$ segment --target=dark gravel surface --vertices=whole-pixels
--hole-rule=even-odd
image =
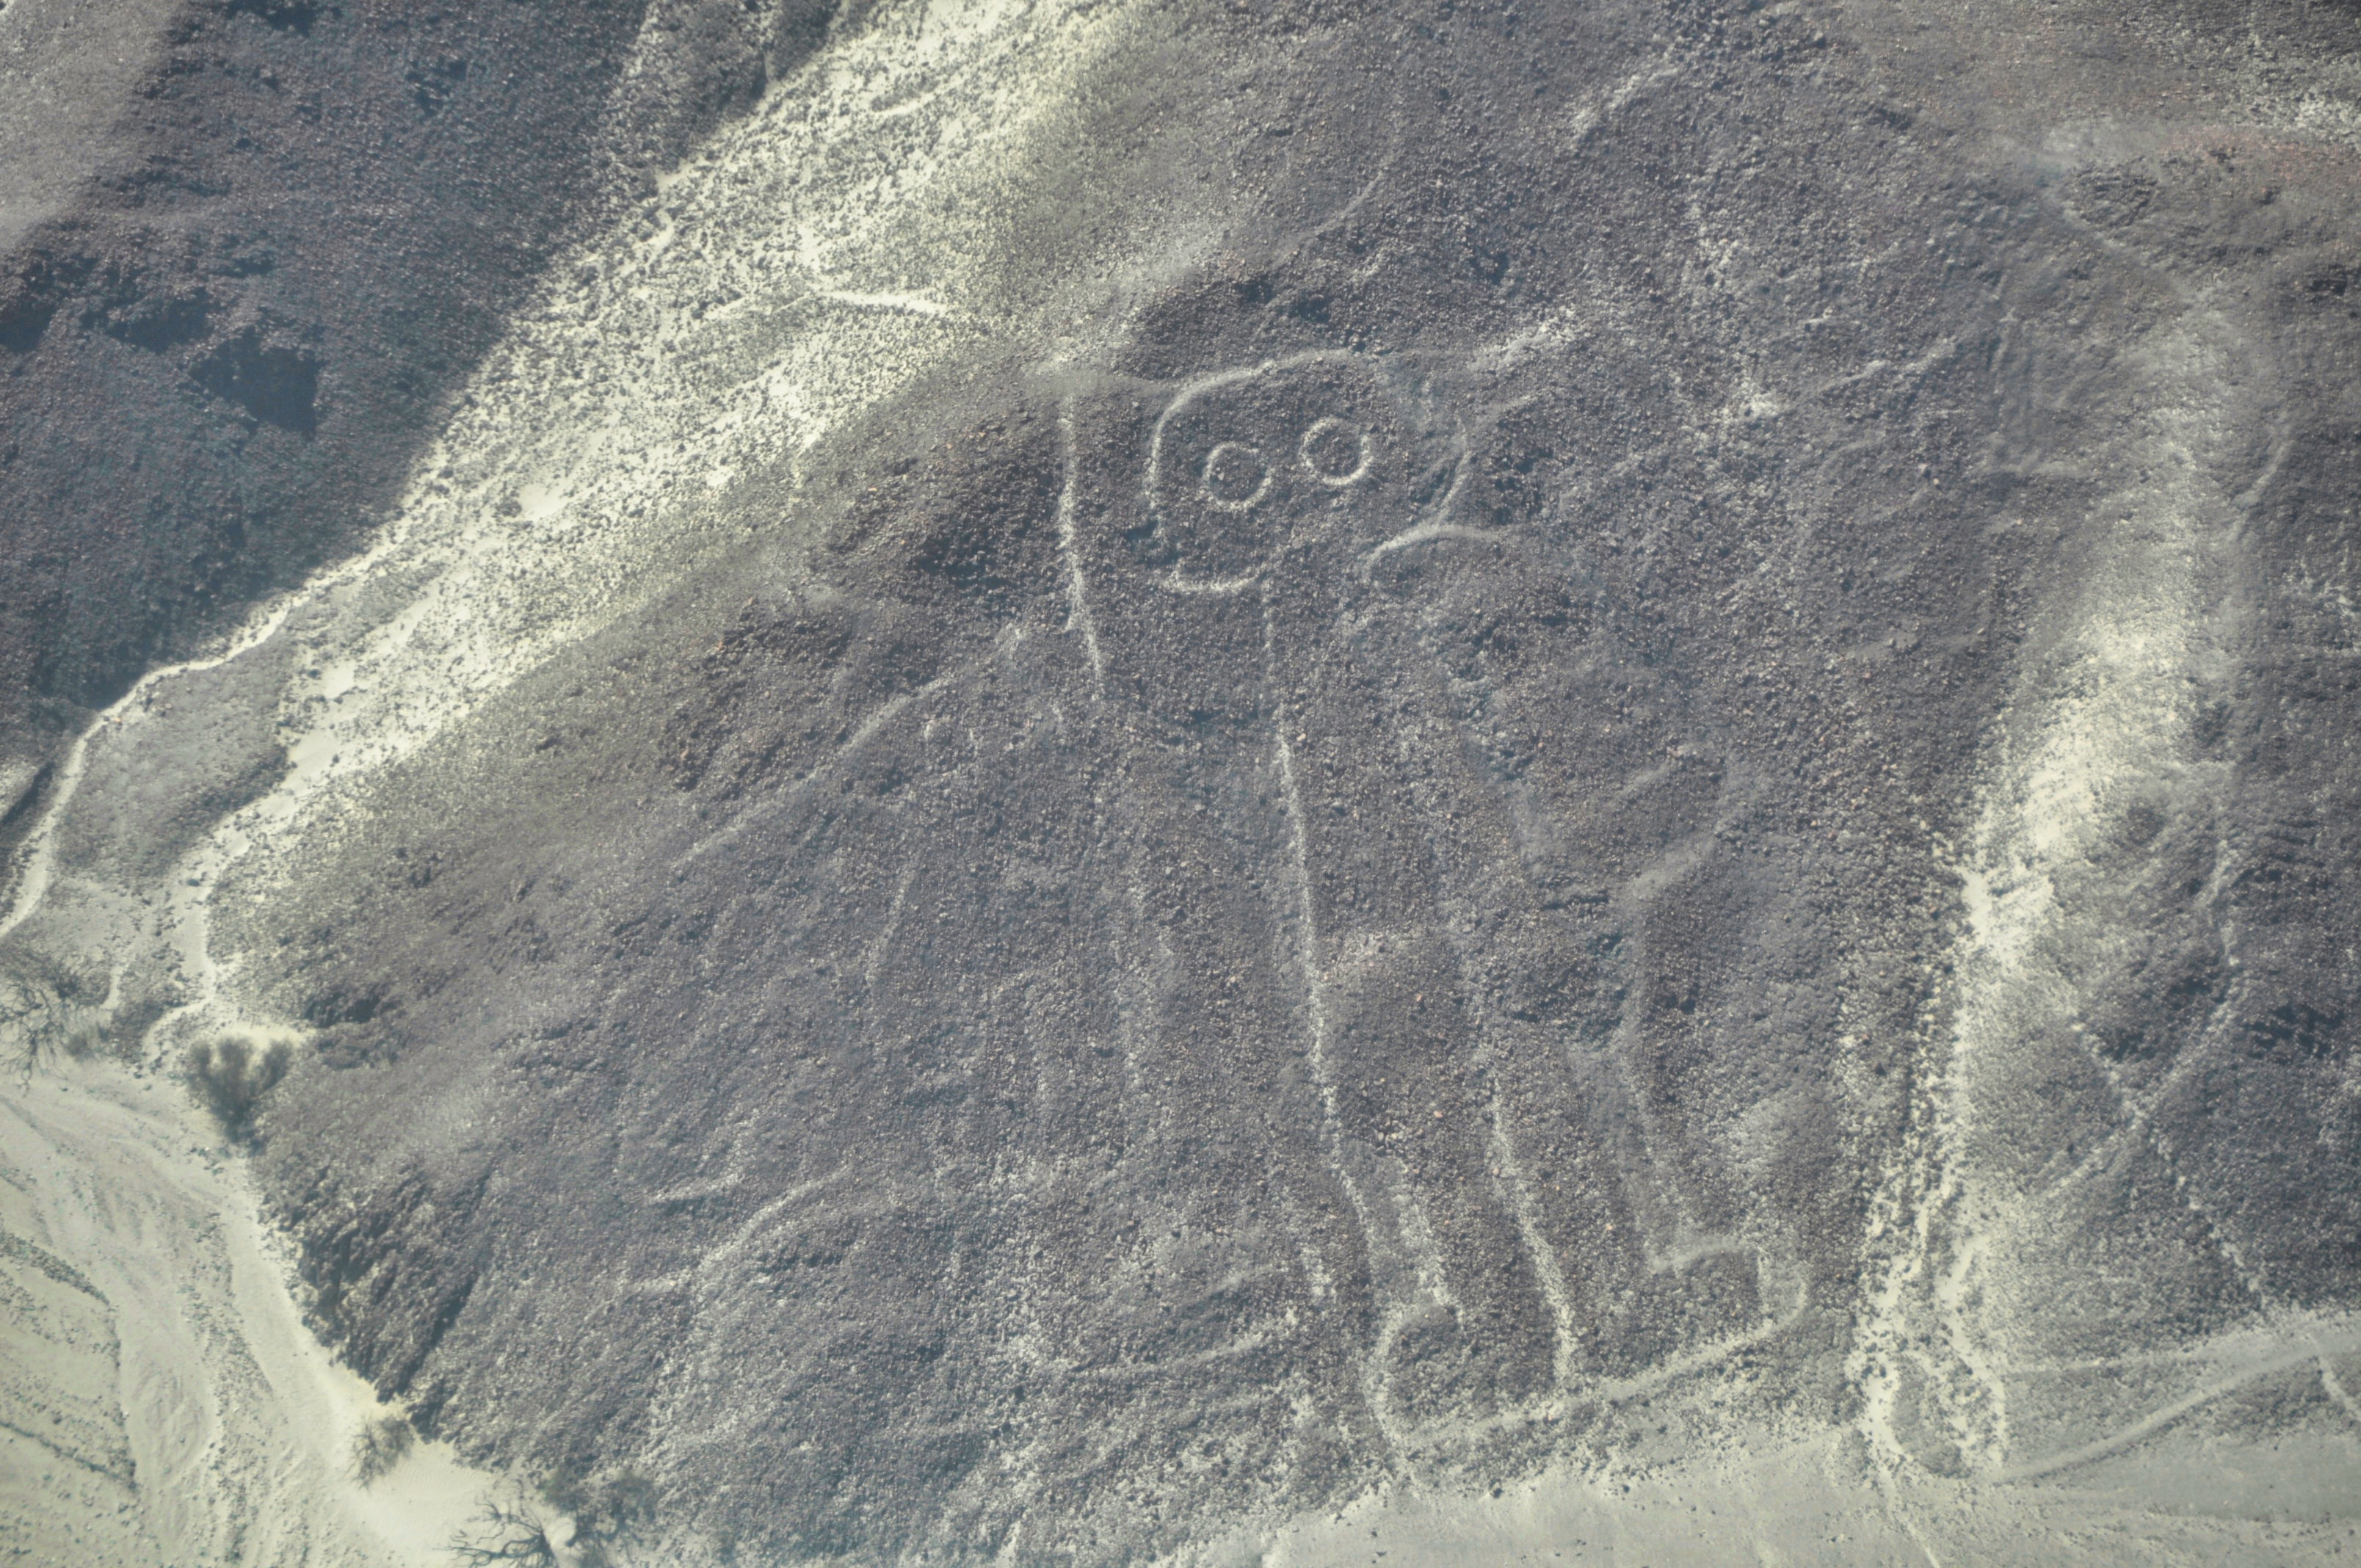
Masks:
[[[2361,501],[2360,16],[2332,5],[1802,5],[1268,2],[1140,6],[1052,129],[959,220],[1005,278],[969,338],[777,472],[716,480],[717,545],[396,765],[288,861],[225,880],[245,985],[304,1042],[259,1117],[255,1167],[333,1343],[430,1435],[519,1473],[652,1482],[642,1541],[752,1561],[1258,1562],[1272,1530],[1388,1487],[1461,1502],[1400,1526],[1392,1561],[1551,1561],[1576,1527],[1485,1507],[1569,1475],[1640,1490],[1617,1528],[1647,1561],[1751,1561],[1748,1538],[1685,1535],[1708,1494],[1793,1561],[2007,1560],[2327,1561],[2350,1538],[2361,1310],[2356,501]],[[802,24],[700,14],[641,52],[674,73],[663,96],[613,80],[637,6],[236,6],[192,16],[153,98],[157,151],[9,263],[0,698],[60,727],[223,612],[360,541],[552,247],[759,88]],[[1886,1521],[1827,1540],[1839,1497]],[[1361,1560],[1304,1538],[1279,1563]]]

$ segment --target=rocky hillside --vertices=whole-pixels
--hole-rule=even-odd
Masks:
[[[0,959],[26,1068],[1,1143],[62,1172],[135,1124],[224,1151],[182,1230],[258,1201],[242,1302],[279,1289],[423,1451],[390,1466],[492,1499],[462,1544],[664,1563],[2334,1562],[2361,1530],[2360,861],[2361,13],[2319,3],[1007,0],[856,5],[278,5],[160,7],[154,55],[88,180],[7,260],[0,641],[20,801]],[[128,1398],[92,1430],[137,1563],[253,1541],[356,1561],[412,1561],[336,1470],[358,1415],[232,1422],[195,1470],[311,1444],[319,1480],[219,1486],[210,1512],[156,1501],[166,1405]],[[21,1188],[49,1295],[137,1350],[136,1229],[43,1176]],[[49,1464],[39,1412],[97,1396],[18,1379],[11,1464]]]

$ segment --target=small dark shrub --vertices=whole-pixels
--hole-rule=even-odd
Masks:
[[[390,1415],[366,1422],[356,1435],[353,1445],[352,1466],[356,1479],[365,1487],[390,1471],[409,1453],[414,1439],[413,1430],[405,1416]]]
[[[38,1066],[54,1063],[59,1055],[80,1060],[106,1047],[108,1041],[94,1007],[105,989],[94,981],[41,955],[18,952],[0,960],[0,1039],[10,1047],[6,1058],[27,1078]]]
[[[552,1568],[561,1561],[586,1568],[629,1568],[643,1560],[636,1545],[655,1513],[656,1491],[653,1483],[635,1471],[624,1470],[587,1476],[578,1469],[564,1469],[544,1477],[533,1497],[512,1493],[511,1500],[489,1500],[467,1528],[453,1539],[446,1550],[469,1568],[487,1568],[493,1564],[523,1564],[530,1568]]]
[[[488,1501],[479,1514],[448,1543],[445,1549],[465,1568],[489,1568],[496,1564],[520,1564],[526,1568],[552,1568],[559,1562],[551,1523],[529,1504]]]
[[[545,1477],[539,1489],[541,1499],[548,1506],[571,1517],[581,1533],[598,1537],[621,1536],[651,1518],[654,1512],[655,1488],[652,1481],[635,1471],[626,1470],[587,1478],[563,1471]]]
[[[251,1135],[253,1117],[262,1099],[284,1077],[291,1054],[284,1041],[259,1047],[239,1036],[227,1036],[214,1042],[198,1042],[188,1054],[187,1077],[195,1092],[233,1142],[243,1142]]]

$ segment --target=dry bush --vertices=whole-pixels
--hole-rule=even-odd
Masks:
[[[497,1564],[521,1564],[527,1568],[553,1568],[559,1561],[550,1521],[524,1502],[506,1503],[488,1500],[479,1514],[446,1545],[445,1550],[466,1568],[490,1568]]]
[[[628,1568],[641,1559],[634,1544],[653,1516],[656,1498],[654,1484],[634,1471],[623,1470],[588,1477],[569,1469],[544,1477],[532,1500],[521,1495],[509,1501],[489,1500],[471,1524],[451,1541],[445,1549],[467,1568],[489,1568],[496,1564],[522,1564],[529,1568],[552,1568],[563,1560],[584,1568]]]
[[[405,1416],[390,1415],[366,1422],[353,1439],[352,1469],[357,1480],[365,1487],[392,1469],[409,1452],[414,1441],[413,1430]]]
[[[652,1519],[655,1510],[655,1490],[653,1481],[628,1468],[588,1478],[562,1471],[544,1479],[539,1490],[543,1502],[572,1518],[580,1534],[599,1540],[620,1541]]]
[[[215,1117],[231,1141],[243,1142],[251,1135],[253,1117],[262,1099],[284,1076],[292,1054],[284,1041],[260,1046],[235,1035],[212,1042],[199,1042],[190,1049],[186,1075],[198,1098]]]
[[[8,1045],[7,1058],[27,1078],[44,1062],[53,1063],[59,1054],[79,1060],[104,1048],[107,1043],[104,1028],[93,1011],[105,990],[89,978],[41,954],[19,950],[0,959],[0,1039]]]

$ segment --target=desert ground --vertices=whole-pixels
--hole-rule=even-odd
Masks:
[[[309,1564],[2331,1563],[2361,1552],[2361,12],[2321,0],[555,0],[434,8],[390,0],[9,0],[0,20],[0,1563]]]

